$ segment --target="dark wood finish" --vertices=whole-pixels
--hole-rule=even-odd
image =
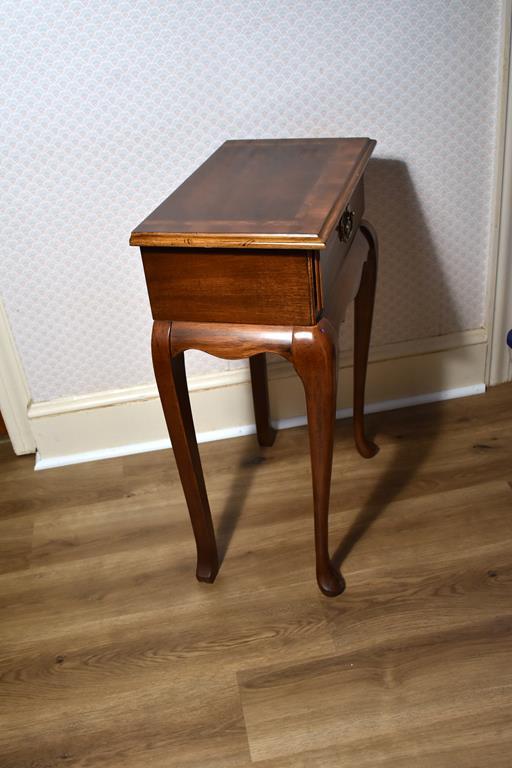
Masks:
[[[187,385],[183,352],[173,356],[171,348],[171,323],[164,321],[155,321],[153,326],[152,345],[153,364],[160,396],[184,492],[189,510],[197,548],[197,564],[196,575],[199,581],[213,582],[218,570],[218,559],[214,531],[195,433]]]
[[[264,461],[253,435],[202,445],[200,451],[212,485],[214,516],[228,549],[217,588],[211,589],[190,578],[193,542],[172,451],[166,450],[35,472],[33,456],[15,456],[9,443],[0,443],[0,765],[4,768],[314,768],[510,768],[512,749],[512,525],[512,384],[490,388],[485,394],[370,416],[386,459],[366,462],[352,448],[351,422],[336,421],[331,494],[331,546],[343,546],[347,590],[341,599],[328,600],[316,595],[312,549],[307,426],[281,431],[269,459]]]
[[[267,367],[265,353],[259,353],[249,358],[252,392],[258,441],[261,446],[269,447],[273,445],[276,435],[276,429],[271,425],[267,372]]]
[[[336,324],[343,320],[348,306],[354,299],[360,283],[363,262],[366,257],[367,246],[364,242],[364,248],[352,248],[357,238],[358,231],[364,210],[364,180],[361,179],[348,204],[348,208],[354,212],[354,221],[352,233],[347,241],[342,242],[336,229],[331,233],[325,249],[317,252],[322,290],[319,316],[321,312],[325,312],[332,320]]]
[[[292,362],[304,385],[307,409],[313,487],[315,532],[316,568],[317,582],[322,592],[327,596],[336,596],[344,590],[344,581],[338,570],[332,565],[329,554],[328,537],[328,516],[333,448],[333,436],[336,406],[337,380],[337,332],[326,319],[322,319],[317,325],[310,329],[296,330],[293,335],[292,350]]]
[[[361,227],[361,231],[367,240],[369,248],[368,256],[363,266],[362,276],[359,290],[355,299],[354,334],[353,400],[354,404],[353,420],[355,443],[360,454],[365,458],[372,458],[377,452],[379,448],[365,437],[364,418],[364,408],[365,390],[368,356],[372,323],[377,275],[378,251],[378,245],[376,233],[369,223],[364,221]]]
[[[172,343],[172,354],[178,354],[188,349],[194,349],[207,352],[215,356],[228,359],[240,359],[265,352],[273,352],[290,360],[294,328],[287,326],[268,326],[248,324],[197,323],[173,322],[171,331]],[[308,330],[313,326],[307,326]]]
[[[323,248],[359,182],[376,142],[367,138],[321,138],[241,141],[227,141],[166,200],[132,232],[130,243],[134,245],[204,247]]]
[[[293,364],[303,383],[305,392],[309,427],[314,506],[316,566],[318,586],[326,596],[340,595],[344,588],[343,578],[331,563],[328,548],[328,516],[337,384],[337,332],[325,317],[318,324],[290,329],[250,325],[233,328],[230,324],[213,323],[209,324],[171,323],[169,355],[177,355],[181,360],[186,349],[204,350],[219,357],[238,358],[250,356],[253,392],[259,440],[262,445],[272,445],[275,436],[273,430],[269,431],[269,411],[263,351],[271,351],[284,357]],[[201,542],[202,525],[194,526],[198,550],[209,551],[211,542],[209,528],[206,540]],[[185,460],[182,481],[189,486],[191,462]],[[190,512],[193,520],[198,517],[195,494]],[[154,321],[155,332],[167,325],[164,321]],[[168,422],[172,423],[176,416],[169,411]],[[157,378],[168,373],[159,368]],[[205,513],[210,520],[210,511],[205,503]],[[182,459],[176,455],[178,464]]]
[[[249,357],[258,441],[265,447],[273,444],[276,431],[271,427],[265,352],[274,352],[291,361],[304,384],[308,416],[314,504],[317,585],[326,596],[341,594],[345,582],[329,557],[328,518],[336,402],[338,329],[349,303],[356,297],[356,334],[354,388],[354,432],[357,449],[368,458],[377,450],[365,437],[363,419],[364,393],[376,276],[376,243],[362,218],[364,210],[364,171],[375,142],[365,139],[228,141],[194,174],[132,233],[131,244],[140,244],[154,322],[153,355],[158,386],[196,538],[199,580],[214,581],[218,566],[215,539],[187,393],[183,354],[188,349],[196,349],[229,359]]]
[[[304,252],[281,251],[277,254],[271,251],[203,250],[192,249],[187,253],[185,249],[176,250],[144,247],[142,251],[143,262],[153,318],[197,322],[284,324],[314,324],[316,303],[312,276],[312,255]]]

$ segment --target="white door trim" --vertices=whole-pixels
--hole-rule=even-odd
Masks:
[[[27,411],[30,403],[30,395],[24,371],[15,344],[3,303],[0,298],[0,408],[15,454],[35,453],[36,445]]]
[[[512,380],[512,367],[506,343],[506,332],[512,328],[512,63],[511,50],[512,0],[504,0],[502,14],[501,74],[501,87],[498,117],[493,230],[489,269],[487,307],[487,326],[489,333],[489,343],[486,370],[486,383],[493,385]]]

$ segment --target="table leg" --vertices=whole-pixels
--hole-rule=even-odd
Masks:
[[[152,346],[153,364],[158,388],[168,429],[189,511],[197,548],[197,566],[196,575],[199,581],[213,582],[218,572],[218,557],[213,526],[196,438],[189,398],[183,352],[173,357],[171,353],[170,342],[171,323],[166,321],[155,321],[153,325]]]
[[[368,356],[373,314],[377,272],[377,241],[375,233],[371,225],[363,221],[360,227],[362,232],[369,244],[369,253],[363,268],[360,286],[355,299],[354,328],[354,348],[353,391],[354,401],[353,418],[354,436],[357,449],[364,458],[372,458],[378,451],[378,446],[366,438],[364,427],[364,412],[365,390]]]
[[[295,329],[292,343],[291,358],[295,368],[303,383],[306,397],[311,459],[314,505],[316,565],[317,581],[321,591],[328,596],[336,596],[343,591],[345,584],[342,576],[331,563],[328,547],[328,516],[332,462],[337,383],[337,350],[336,333],[328,321],[323,318],[316,327]]]
[[[276,430],[272,427],[270,419],[270,411],[268,391],[267,369],[265,353],[259,353],[249,358],[251,377],[252,392],[258,441],[261,446],[271,446],[274,442],[276,435]]]

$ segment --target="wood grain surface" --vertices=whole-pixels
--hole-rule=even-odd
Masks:
[[[363,174],[376,142],[367,138],[315,138],[311,139],[272,139],[227,141],[132,232],[129,244],[147,246],[305,248],[323,248]]]
[[[314,254],[301,251],[266,251],[262,250],[174,249],[150,248],[142,247],[141,251],[152,314],[155,320],[174,320],[195,322],[285,324],[312,325],[316,320],[317,306],[312,275]]]
[[[14,457],[9,444],[0,444],[0,761],[1,768],[249,768],[504,768],[509,768],[512,740],[512,384],[481,396],[370,416],[380,450],[379,462],[366,462],[351,449],[351,423],[336,422],[331,501],[331,549],[347,580],[346,592],[330,601],[318,593],[314,578],[308,438],[306,427],[279,432],[272,449],[260,448],[254,436],[200,446],[221,559],[230,551],[214,586],[189,578],[194,562],[193,537],[176,467],[165,451],[33,473],[33,457]]]

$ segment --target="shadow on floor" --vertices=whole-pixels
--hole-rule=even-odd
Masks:
[[[424,328],[427,335],[445,333],[460,327],[457,309],[449,288],[429,227],[406,164],[399,160],[375,158],[370,163],[366,174],[367,216],[380,236],[379,268],[382,278],[380,288],[387,296],[388,305],[395,284],[405,283],[413,297],[415,327]],[[424,425],[423,438],[411,454],[410,442],[405,438],[399,444],[392,462],[380,476],[375,487],[368,489],[368,497],[346,534],[334,552],[333,562],[338,569],[358,542],[393,500],[399,496],[418,473],[438,439],[442,420],[441,409],[429,410],[429,421]],[[441,357],[432,354],[427,386],[429,392],[443,392],[449,385]],[[384,422],[389,433],[397,437],[393,429],[393,412],[382,416],[376,414],[368,418],[370,434],[374,425]],[[407,317],[407,310],[398,305],[392,310],[403,326]],[[376,321],[379,316],[379,279],[377,280]],[[371,460],[379,462],[379,454]]]
[[[219,563],[222,565],[247,498],[252,487],[257,468],[266,460],[265,452],[272,449],[259,448],[255,434],[246,444],[241,454],[238,466],[234,473],[232,482],[220,516],[220,520],[216,526],[216,536],[218,549]]]
[[[380,240],[380,276],[377,282],[376,313],[377,323],[379,316],[379,291],[387,296],[388,306],[396,285],[401,281],[409,287],[408,301],[414,306],[414,328],[423,328],[426,336],[445,333],[460,327],[458,315],[434,242],[406,164],[399,160],[376,158],[369,163],[366,176],[367,217],[382,236]],[[375,487],[368,489],[368,497],[334,554],[333,561],[338,568],[360,539],[394,499],[398,497],[412,480],[425,462],[438,438],[441,422],[441,409],[430,411],[429,421],[424,430],[424,437],[412,454],[407,439],[400,443],[391,465],[384,470]],[[226,553],[241,511],[253,482],[255,467],[265,460],[265,448],[260,451],[249,442],[244,450],[220,519],[217,535],[221,563]],[[440,356],[433,354],[431,358],[432,366],[428,378],[428,392],[441,392],[449,386]],[[395,305],[391,313],[406,324],[408,309]],[[387,415],[385,421],[396,440],[391,415]],[[379,425],[379,414],[371,417],[370,424]],[[379,454],[372,461],[379,462]]]

